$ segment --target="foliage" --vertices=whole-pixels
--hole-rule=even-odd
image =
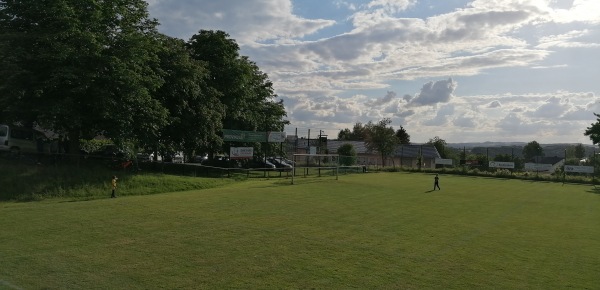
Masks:
[[[42,200],[52,198],[97,199],[109,197],[111,176],[116,174],[119,178],[119,190],[121,195],[143,195],[214,187],[233,182],[229,179],[214,179],[196,178],[192,179],[179,176],[150,173],[146,171],[126,171],[120,170],[116,171],[106,167],[101,163],[88,163],[77,165],[64,164],[33,166],[0,160],[4,163],[0,168],[0,182],[4,185],[0,195],[0,200],[12,200],[25,201]],[[90,142],[86,144],[101,144],[105,142]]]
[[[596,116],[596,122],[591,124],[591,126],[586,128],[585,133],[584,131],[584,136],[589,136],[590,140],[595,144],[599,144],[600,142],[600,114],[594,113],[594,116]]]
[[[446,158],[447,157],[446,150],[447,142],[443,139],[437,136],[433,137],[435,138],[430,139],[427,143],[432,145],[435,146],[435,147],[442,158]]]
[[[571,156],[579,159],[583,159],[585,156],[585,148],[580,142],[580,144],[568,146],[566,149],[566,152],[567,156]]]
[[[540,144],[536,141],[532,141],[530,142],[524,146],[523,150],[523,154],[525,161],[527,161],[531,160],[536,157],[539,157],[544,156],[543,149]]]
[[[205,83],[220,93],[220,101],[224,106],[225,113],[222,118],[222,128],[253,131],[283,131],[284,127],[290,121],[283,119],[286,115],[282,100],[276,101],[277,96],[274,92],[273,85],[266,74],[260,70],[257,65],[246,57],[239,54],[239,46],[228,34],[222,31],[200,30],[198,34],[193,35],[187,44],[193,59],[205,62],[210,74]],[[262,146],[269,146],[268,152],[278,152],[277,144],[248,144],[238,143],[237,146],[255,146],[255,152],[264,152]],[[212,153],[220,150],[214,148],[209,148]],[[222,148],[223,151],[228,151],[228,148]]]
[[[80,147],[82,151],[90,153],[93,152],[100,150],[102,147],[113,144],[114,143],[110,140],[106,139],[99,139],[83,140],[84,139],[80,140]]]
[[[357,160],[357,154],[355,149],[353,145],[351,144],[344,144],[339,147],[337,152],[340,156],[340,165],[350,166],[351,165],[355,165]]]
[[[364,141],[366,138],[368,132],[366,126],[359,122],[357,122],[353,127],[352,131],[351,131],[347,128],[346,128],[342,130],[338,133],[338,140],[357,141]]]
[[[388,127],[389,124],[391,124],[391,119],[387,118],[381,120],[376,124],[370,121],[365,125],[366,139],[365,144],[367,148],[371,151],[377,151],[381,155],[382,161],[382,165],[385,166],[386,157],[390,156],[395,150],[398,144],[398,140],[392,127]]]
[[[156,91],[155,96],[169,112],[168,126],[162,127],[158,136],[146,143],[146,147],[152,148],[154,152],[173,152],[184,151],[187,156],[193,156],[195,151],[206,152],[213,148],[219,148],[222,144],[222,139],[219,135],[222,128],[222,120],[225,113],[224,105],[220,103],[221,93],[206,84],[209,77],[209,72],[204,63],[191,58],[184,42],[178,39],[162,36],[163,48],[159,54],[161,68],[164,72],[165,84]]]
[[[401,126],[400,129],[397,130],[395,134],[398,139],[399,144],[410,144],[410,136],[405,129]]]
[[[70,0],[58,1],[17,0],[1,2],[0,19],[0,31],[2,63],[0,71],[0,105],[12,121],[24,121],[28,124],[37,123],[48,129],[67,134],[71,143],[69,146],[75,154],[78,148],[80,136],[86,138],[101,133],[110,138],[143,137],[153,134],[166,123],[167,112],[152,96],[152,92],[162,85],[163,81],[157,69],[158,64],[156,34],[157,22],[148,18],[147,3],[141,0],[117,1]]]

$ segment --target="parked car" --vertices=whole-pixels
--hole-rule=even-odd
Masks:
[[[206,161],[207,159],[208,161],[208,155],[196,155],[195,157],[194,155],[193,162],[196,163],[202,163]]]
[[[184,163],[184,160],[183,156],[179,155],[175,155],[174,157],[173,155],[172,161],[173,163],[177,163],[182,164]]]
[[[289,164],[282,158],[277,158],[273,157],[267,159],[270,163],[274,164],[279,170],[287,171],[291,171],[293,168],[293,166]]]
[[[126,159],[127,155],[124,150],[122,150],[115,145],[113,144],[109,144],[103,146],[96,150],[91,152],[88,152],[87,154],[89,158],[106,159]]]
[[[42,132],[32,129],[10,125],[0,124],[0,151],[10,152],[14,154],[27,153],[48,153],[50,148],[47,138]]]
[[[261,159],[252,159],[254,160],[249,160],[244,164],[244,168],[259,170],[274,170],[277,168],[275,164],[272,163],[267,160]]]

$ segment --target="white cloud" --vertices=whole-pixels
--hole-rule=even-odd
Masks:
[[[293,126],[320,126],[335,130],[350,128],[357,122],[377,121],[386,117],[392,118],[394,126],[403,125],[416,143],[438,135],[449,141],[500,140],[524,141],[539,135],[539,140],[566,139],[582,142],[587,141],[580,131],[595,120],[593,112],[600,113],[598,84],[585,83],[581,80],[593,79],[600,64],[597,60],[600,13],[599,0],[477,0],[438,15],[424,14],[436,9],[418,10],[424,1],[408,0],[380,0],[368,1],[340,0],[319,3],[319,17],[294,15],[294,3],[306,3],[287,0],[149,0],[151,15],[162,23],[160,30],[169,35],[186,39],[201,29],[217,29],[226,31],[240,44],[242,53],[257,63],[273,82],[276,93],[282,98]],[[546,75],[557,72],[566,86],[559,92],[551,81],[522,81],[532,75]],[[326,6],[336,11],[329,18],[324,10]]]
[[[173,36],[185,39],[196,33],[201,29],[225,30],[240,44],[250,45],[258,41],[273,40],[282,40],[300,38],[335,24],[335,21],[323,19],[307,19],[296,16],[292,12],[292,2],[288,0],[233,0],[223,1],[201,0],[151,0],[149,7],[151,14],[159,20],[166,30],[176,32]]]
[[[570,106],[566,103],[560,98],[556,97],[552,97],[548,99],[544,103],[528,114],[530,116],[536,118],[558,118],[568,111]]]
[[[497,100],[495,100],[489,104],[488,107],[491,108],[497,108],[502,107],[501,102]]]
[[[411,100],[410,105],[433,105],[439,103],[445,103],[449,101],[453,93],[457,86],[457,83],[451,79],[446,80],[441,80],[439,81],[426,83],[421,89],[421,91],[415,98]]]
[[[417,2],[416,0],[374,0],[367,4],[368,9],[369,8],[379,8],[389,13],[396,13],[402,11],[406,9],[413,4]]]
[[[600,2],[596,0],[574,0],[571,7],[567,9],[557,9],[553,11],[553,19],[557,22],[562,23],[579,22],[596,23],[600,23]]]
[[[451,116],[455,113],[455,109],[454,105],[449,104],[443,106],[437,111],[437,115],[432,119],[424,121],[422,125],[429,126],[440,126],[445,125],[448,121],[450,116]]]
[[[554,47],[565,48],[586,48],[600,47],[600,43],[590,43],[575,41],[574,40],[585,36],[591,33],[587,30],[575,30],[564,34],[547,36],[540,38],[537,48],[546,49]]]
[[[383,105],[388,104],[393,101],[397,99],[396,93],[391,91],[388,91],[386,95],[382,98],[381,99],[371,100],[366,103],[366,105],[370,107],[374,107]]]

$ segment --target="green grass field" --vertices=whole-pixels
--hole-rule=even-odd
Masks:
[[[432,191],[433,175],[397,172],[342,175],[337,181],[330,177],[318,179],[298,178],[293,186],[288,179],[248,180],[209,189],[151,195],[140,195],[82,201],[51,199],[38,202],[0,202],[0,289],[294,289],[600,289],[600,194],[593,186],[445,175],[441,176],[441,191]]]

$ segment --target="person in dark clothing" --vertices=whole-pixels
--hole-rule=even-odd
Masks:
[[[437,189],[436,188],[437,186],[438,190],[441,190],[439,184],[439,177],[437,173],[434,178],[434,188],[433,190]]]

